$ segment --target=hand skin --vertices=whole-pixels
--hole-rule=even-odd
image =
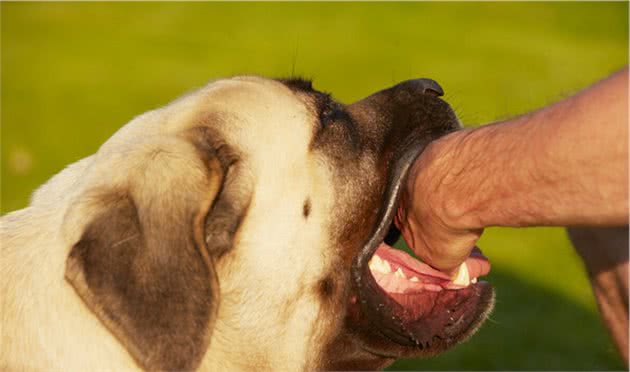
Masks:
[[[591,226],[622,225],[628,223],[628,71],[627,67],[577,94],[538,111],[505,121],[473,129],[465,129],[450,134],[430,144],[414,162],[402,195],[396,222],[410,248],[429,265],[447,272],[453,272],[470,255],[485,227],[496,226],[524,227],[533,226]]]

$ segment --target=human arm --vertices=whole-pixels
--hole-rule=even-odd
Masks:
[[[628,223],[628,67],[575,95],[538,111],[499,123],[452,133],[430,144],[414,163],[404,189],[396,222],[409,246],[427,263],[442,270],[452,270],[467,258],[485,227],[494,226],[550,226],[619,225]]]

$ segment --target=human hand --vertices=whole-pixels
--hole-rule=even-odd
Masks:
[[[446,272],[454,272],[465,260],[469,270],[489,271],[489,263],[479,258],[474,247],[486,226],[526,227],[531,226],[615,226],[628,224],[628,67],[573,96],[539,110],[495,124],[456,131],[431,142],[413,164],[403,189],[395,222],[410,248],[429,265]]]
[[[449,205],[449,194],[460,191],[448,188],[456,186],[453,180],[461,170],[453,168],[452,157],[457,155],[453,142],[457,143],[465,138],[465,131],[459,131],[429,144],[412,166],[403,189],[395,223],[410,248],[427,264],[452,275],[459,273],[461,264],[465,262],[471,279],[488,273],[491,265],[475,245],[483,232],[483,228],[471,228],[458,224],[457,206]]]

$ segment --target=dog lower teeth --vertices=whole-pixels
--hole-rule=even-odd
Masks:
[[[381,259],[378,255],[375,254],[369,262],[369,264],[368,265],[371,271],[387,274],[391,273],[392,271],[390,263],[386,260]]]
[[[462,263],[459,267],[457,272],[456,273],[453,277],[452,282],[453,284],[460,285],[465,287],[469,286],[471,282],[468,269],[466,263]]]

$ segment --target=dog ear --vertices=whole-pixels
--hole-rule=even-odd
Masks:
[[[213,147],[208,133],[202,130],[183,154],[181,148],[152,150],[141,170],[137,167],[126,177],[133,180],[123,189],[101,187],[90,191],[86,197],[94,216],[88,221],[78,242],[72,247],[66,263],[66,278],[86,304],[124,345],[140,366],[148,370],[189,370],[197,368],[209,345],[219,303],[219,287],[213,261],[231,247],[237,229],[249,202],[242,190],[238,190],[238,162],[225,146]]]

